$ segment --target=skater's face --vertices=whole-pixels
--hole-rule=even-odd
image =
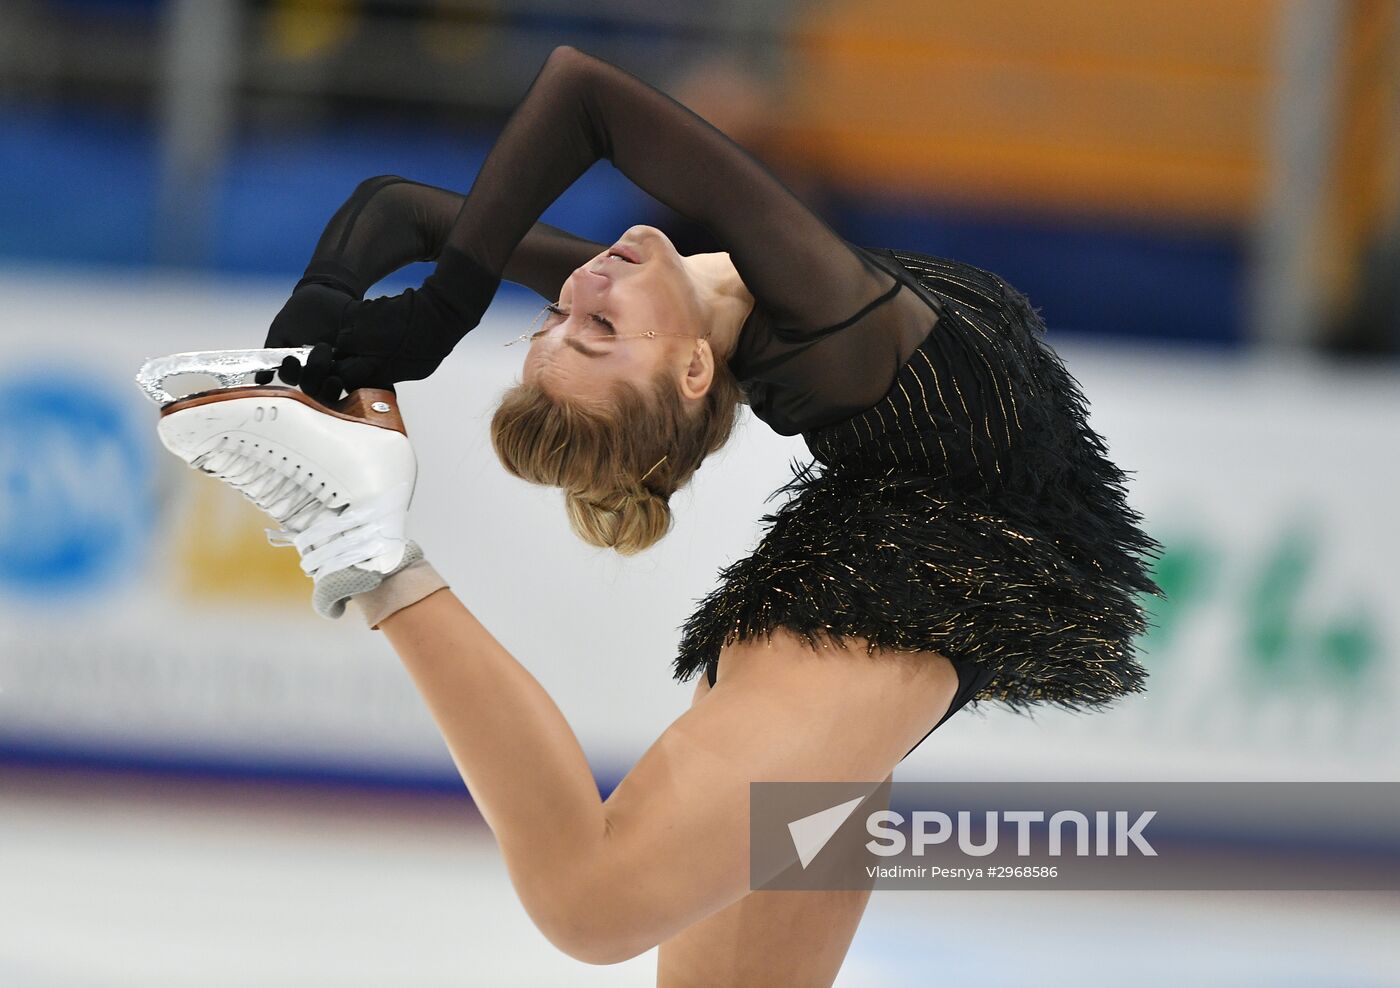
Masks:
[[[633,226],[611,247],[574,271],[563,285],[557,304],[546,307],[543,324],[532,337],[521,375],[524,383],[537,383],[552,394],[603,402],[619,380],[643,384],[662,374],[675,374],[679,384],[684,386],[702,336],[707,332],[704,308],[685,260],[661,231],[649,226]]]

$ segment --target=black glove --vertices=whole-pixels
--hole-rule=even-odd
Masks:
[[[348,392],[363,387],[386,387],[399,382],[425,379],[433,373],[469,329],[427,284],[419,289],[409,289],[399,294],[356,303],[346,310],[341,329],[334,346],[333,363],[330,373]]]
[[[336,310],[321,296],[289,316],[289,323],[300,318],[295,327],[296,341],[276,345],[316,345],[303,369],[292,357],[285,362],[278,375],[324,403],[334,401],[341,392],[364,387],[390,387],[398,382],[425,379],[436,369],[464,335],[479,323],[501,280],[453,248],[444,248],[435,270],[419,289],[409,289],[398,295],[357,302],[342,293],[345,304]],[[328,333],[332,321],[336,330],[330,339],[317,333]]]
[[[323,284],[302,281],[271,323],[264,346],[268,348],[315,346],[324,351],[318,356],[314,351],[306,369],[307,377],[303,380],[302,367],[295,358],[287,358],[277,373],[285,382],[294,386],[302,384],[305,392],[322,401],[327,385],[334,384],[337,391],[329,400],[339,396],[339,382],[330,380],[330,348],[339,337],[347,307],[357,303],[357,298],[343,289]],[[257,373],[254,380],[260,384],[271,383],[274,371]]]

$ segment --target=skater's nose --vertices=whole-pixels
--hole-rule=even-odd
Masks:
[[[595,271],[586,266],[576,269],[572,276],[574,283],[574,298],[576,305],[597,306],[606,300],[611,283],[610,276],[600,271]]]

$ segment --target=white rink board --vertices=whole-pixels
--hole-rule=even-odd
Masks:
[[[130,380],[145,357],[182,350],[257,346],[287,287],[262,281],[206,283],[14,272],[0,276],[7,312],[0,338],[0,382],[15,402],[0,429],[0,754],[77,754],[109,759],[451,779],[452,767],[406,676],[379,635],[312,615],[308,587],[286,580],[295,563],[260,545],[260,518],[163,452],[154,436],[155,413]],[[1400,523],[1394,512],[1400,376],[1176,352],[1090,348],[1070,341],[1059,348],[1086,390],[1115,460],[1135,474],[1130,496],[1168,551],[1180,586],[1166,638],[1151,644],[1151,692],[1098,715],[959,714],[900,767],[901,778],[1398,778],[1400,693]],[[688,702],[691,690],[669,676],[678,627],[724,565],[754,545],[767,498],[806,451],[747,416],[738,436],[675,501],[676,529],[657,549],[630,560],[584,546],[570,535],[557,494],[506,477],[490,450],[486,421],[523,354],[500,345],[527,325],[534,310],[503,299],[431,381],[402,386],[402,406],[422,464],[410,529],[462,598],[544,684],[568,717],[601,779],[616,779]]]

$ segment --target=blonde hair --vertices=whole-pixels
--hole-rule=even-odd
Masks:
[[[617,383],[607,404],[589,403],[549,394],[537,385],[520,383],[505,393],[491,423],[492,442],[499,459],[509,473],[533,483],[563,488],[567,515],[574,532],[587,543],[631,556],[662,539],[671,526],[670,496],[687,482],[706,456],[722,447],[733,430],[742,393],[737,381],[723,361],[717,361],[712,382],[699,409],[687,408],[675,382],[665,372],[658,373],[645,390],[627,381]]]

